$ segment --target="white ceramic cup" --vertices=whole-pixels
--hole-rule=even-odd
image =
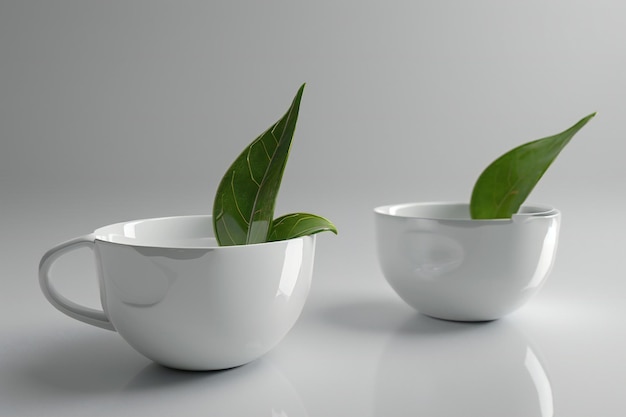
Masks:
[[[39,278],[42,291],[50,303],[68,316],[102,328],[116,331],[138,352],[165,366],[188,370],[213,370],[230,368],[247,363],[261,356],[277,345],[294,325],[302,310],[310,288],[315,250],[315,236],[252,245],[218,246],[214,237],[211,216],[180,216],[132,221],[105,226],[88,235],[71,240],[54,247],[43,256],[39,268]],[[84,307],[66,298],[55,289],[50,278],[50,270],[58,256],[81,247],[88,247],[94,250],[100,285],[102,311]]]
[[[517,309],[530,299],[542,286],[551,270],[556,253],[561,212],[551,207],[539,206],[524,206],[511,219],[471,220],[468,203],[427,202],[383,206],[375,209],[376,240],[379,262],[384,275],[391,286],[403,300],[423,314],[444,319],[462,321],[483,321],[497,319]]]

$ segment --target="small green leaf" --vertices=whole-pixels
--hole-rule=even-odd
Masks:
[[[284,116],[252,142],[238,157],[226,172],[217,189],[213,207],[213,219],[215,235],[220,245],[239,245],[266,242],[272,225],[276,198],[278,193],[296,124],[302,95],[305,85],[303,84],[298,91],[290,107]]]
[[[285,240],[326,231],[330,231],[337,234],[337,230],[334,224],[327,219],[317,215],[306,213],[292,213],[280,217],[274,220],[269,236],[268,241]]]
[[[517,147],[498,158],[482,172],[475,185],[472,193],[470,206],[471,218],[478,219],[510,218],[517,211],[554,160],[571,139],[596,113],[587,116],[568,129],[556,135],[533,141]]]

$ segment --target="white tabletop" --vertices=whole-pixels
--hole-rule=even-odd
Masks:
[[[340,228],[340,236],[320,235],[312,290],[300,319],[282,343],[261,359],[235,369],[217,372],[180,372],[156,365],[133,350],[116,333],[92,327],[62,315],[46,302],[37,285],[37,263],[44,250],[90,223],[121,220],[123,208],[111,209],[107,215],[60,213],[61,200],[53,207],[59,220],[53,223],[35,205],[11,209],[14,221],[4,225],[12,240],[3,240],[2,278],[8,283],[1,295],[0,384],[0,416],[133,416],[137,415],[260,416],[500,416],[549,417],[623,416],[626,409],[623,393],[626,386],[626,306],[622,297],[625,287],[618,267],[625,244],[615,233],[624,229],[624,222],[612,223],[618,208],[609,210],[604,218],[588,219],[588,207],[566,204],[557,263],[545,287],[528,305],[500,320],[484,323],[461,323],[437,320],[419,314],[402,302],[381,276],[374,254],[372,216],[368,207],[356,211],[336,210],[334,216]],[[57,267],[58,285],[70,297],[96,307],[99,301],[89,251],[71,256]],[[35,229],[45,223],[47,233],[35,237]],[[129,211],[150,211],[143,205]]]

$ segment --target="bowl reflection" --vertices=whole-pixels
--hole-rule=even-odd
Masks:
[[[554,416],[552,391],[548,376],[536,352],[522,334],[507,322],[474,323],[470,324],[444,321],[418,315],[399,327],[384,349],[378,369],[375,401],[376,415],[412,416],[421,415],[434,417],[439,416],[550,417]]]

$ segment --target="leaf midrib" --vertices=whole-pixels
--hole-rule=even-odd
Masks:
[[[250,217],[246,223],[249,226],[250,226],[257,212],[257,206],[260,201],[258,197],[261,191],[266,183],[277,154],[280,148],[284,135],[293,113],[293,108],[290,107],[287,113],[287,116],[285,120],[285,126],[279,140],[276,136],[274,131],[280,122],[275,123],[270,130],[271,137],[275,140],[276,146],[270,158],[268,166],[264,173],[263,177],[257,191],[251,213]],[[248,230],[246,236],[246,240],[249,241],[252,232],[252,228],[248,227]],[[252,175],[251,164],[247,159],[249,169],[251,173],[251,178],[255,179]],[[267,154],[267,149],[264,143],[262,143],[264,148]],[[272,227],[269,227],[267,234],[268,234]],[[270,224],[272,223],[273,219],[269,219]]]

